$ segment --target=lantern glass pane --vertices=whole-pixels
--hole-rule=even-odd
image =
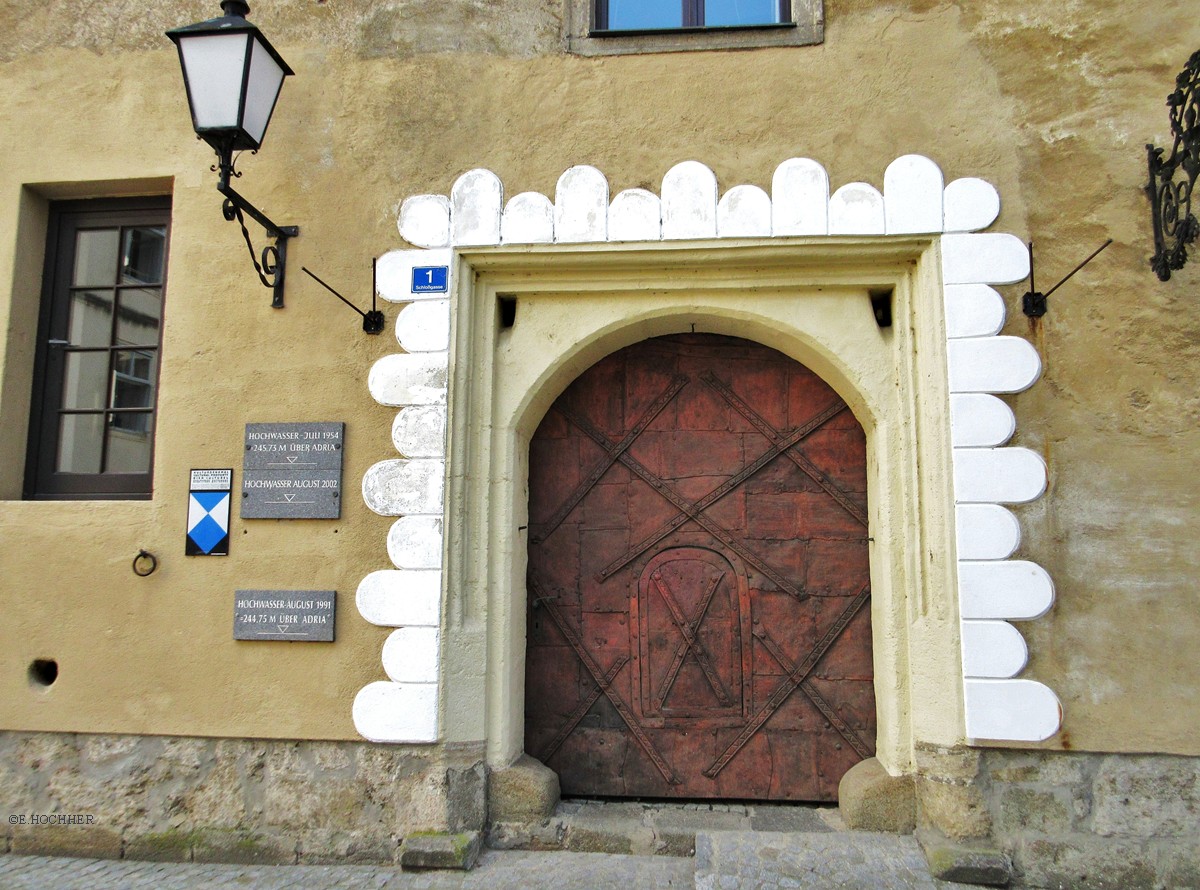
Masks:
[[[233,128],[239,125],[239,107],[248,38],[246,33],[183,37],[179,42],[196,129]]]
[[[243,126],[255,143],[261,144],[285,76],[284,71],[266,49],[256,40],[253,47]]]

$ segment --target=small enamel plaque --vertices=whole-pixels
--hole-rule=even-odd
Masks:
[[[230,542],[229,529],[232,473],[231,469],[199,469],[190,471],[187,529],[185,544],[185,555],[200,555],[205,556],[228,555]]]
[[[413,294],[430,293],[448,293],[449,268],[445,266],[430,266],[428,267],[413,267],[412,285],[411,290]]]

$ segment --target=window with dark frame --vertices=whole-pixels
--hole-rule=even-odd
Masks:
[[[790,0],[595,0],[593,26],[593,33],[622,33],[731,27],[740,28],[789,24],[791,20]]]
[[[41,315],[39,325],[26,478],[27,498],[149,498],[152,490],[152,467],[161,330],[170,211],[168,197],[53,203],[50,212]]]

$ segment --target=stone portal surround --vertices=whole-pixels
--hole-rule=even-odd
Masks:
[[[948,360],[950,437],[953,445],[963,683],[968,740],[1038,741],[1052,736],[1061,724],[1061,705],[1052,691],[1039,682],[1017,678],[1029,659],[1024,637],[1010,622],[1035,619],[1049,611],[1055,594],[1049,574],[1032,562],[1010,558],[1020,544],[1020,526],[1008,506],[1034,501],[1046,491],[1047,466],[1035,451],[1006,445],[1016,429],[1013,411],[996,396],[1028,389],[1041,375],[1040,357],[1026,340],[1000,334],[1007,313],[1003,299],[991,285],[1021,282],[1030,272],[1026,246],[1012,234],[981,232],[996,220],[1001,202],[993,185],[968,177],[946,184],[938,165],[923,156],[905,155],[886,168],[882,193],[867,183],[849,183],[830,194],[828,174],[818,162],[800,158],[786,160],[774,172],[771,194],[753,185],[738,185],[719,196],[715,173],[695,160],[668,170],[659,196],[642,189],[624,190],[611,199],[605,175],[588,165],[569,168],[559,179],[554,199],[528,191],[505,201],[502,182],[489,170],[475,169],[458,178],[448,195],[416,195],[403,201],[397,225],[403,239],[421,249],[389,251],[378,261],[378,290],[383,299],[408,304],[397,317],[396,336],[405,353],[386,356],[370,368],[368,391],[382,405],[402,408],[393,425],[393,442],[401,457],[382,460],[366,472],[361,489],[367,506],[380,515],[399,517],[388,534],[387,548],[393,567],[370,573],[357,588],[357,606],[367,622],[396,629],[384,644],[382,662],[389,680],[371,683],[359,692],[353,704],[353,722],[363,737],[380,742],[426,742],[438,740],[439,637],[450,304],[454,281],[440,294],[423,289],[427,267],[453,267],[454,248],[497,245],[663,241],[810,236],[940,235]]]

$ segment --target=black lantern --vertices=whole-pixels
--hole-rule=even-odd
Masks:
[[[1147,144],[1149,179],[1145,191],[1152,204],[1152,218],[1156,252],[1150,264],[1160,280],[1169,281],[1172,271],[1182,269],[1188,258],[1188,246],[1200,238],[1200,222],[1193,211],[1193,193],[1200,174],[1200,50],[1196,50],[1176,78],[1176,90],[1168,96],[1167,102],[1173,140],[1169,157],[1164,157],[1165,149]]]
[[[195,131],[217,151],[257,150],[261,145],[285,77],[294,73],[256,26],[245,19],[250,7],[241,0],[224,0],[222,17],[168,31],[166,35],[177,45]]]
[[[224,16],[165,32],[178,48],[195,133],[217,152],[218,189],[226,198],[223,209],[226,220],[238,220],[261,282],[274,290],[273,307],[282,308],[286,240],[299,234],[298,227],[277,225],[229,186],[231,179],[242,175],[234,170],[234,152],[246,150],[256,151],[261,145],[285,77],[294,73],[261,32],[245,18],[250,6],[242,0],[225,0],[221,4]],[[243,218],[243,211],[261,225],[276,243],[263,249],[261,266],[255,256]]]

